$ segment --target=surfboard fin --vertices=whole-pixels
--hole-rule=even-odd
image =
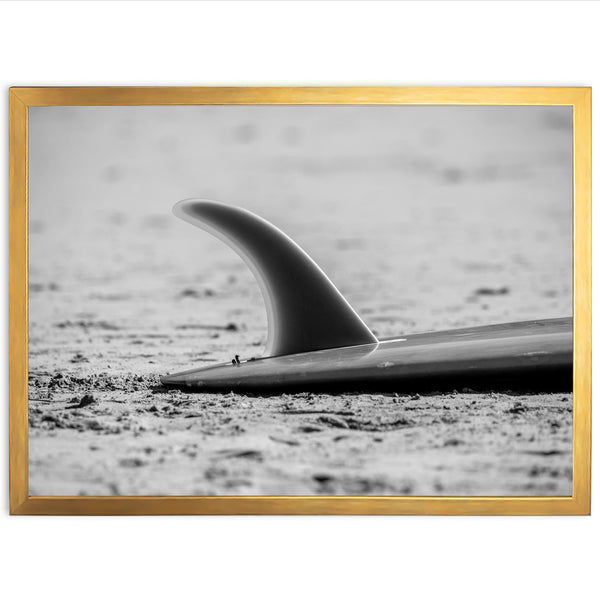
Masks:
[[[173,208],[173,213],[182,219],[211,233],[226,243],[239,254],[253,272],[260,286],[267,310],[268,336],[264,356],[278,356],[346,346],[377,343],[377,339],[317,264],[289,237],[269,222],[245,209],[213,201],[194,199],[179,201]]]

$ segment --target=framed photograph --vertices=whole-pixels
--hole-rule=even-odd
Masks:
[[[590,509],[591,373],[591,94],[590,88],[430,87],[266,88],[11,88],[10,92],[10,511],[17,514],[588,514]]]

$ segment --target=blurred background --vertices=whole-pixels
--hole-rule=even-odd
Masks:
[[[244,206],[271,221],[298,242],[324,270],[379,337],[454,327],[571,315],[572,116],[570,107],[314,106],[198,106],[118,107],[38,107],[30,109],[30,336],[32,368],[43,368],[54,351],[56,361],[88,342],[91,356],[117,369],[158,369],[128,354],[95,345],[137,335],[152,349],[145,354],[175,367],[183,351],[209,351],[217,357],[229,357],[232,342],[258,353],[266,337],[266,318],[258,286],[241,260],[220,241],[172,216],[170,207],[181,198],[200,197]],[[240,335],[231,339],[202,327],[233,324]],[[92,337],[100,329],[104,338]]]

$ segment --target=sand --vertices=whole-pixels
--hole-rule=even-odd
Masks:
[[[572,394],[475,393],[465,388],[442,394],[300,394],[272,396],[195,394],[161,388],[159,375],[215,362],[260,355],[266,338],[266,318],[258,287],[240,259],[220,242],[170,215],[170,206],[181,198],[197,196],[236,203],[256,211],[288,232],[321,266],[379,337],[459,327],[571,315],[570,129],[563,109],[548,108],[430,112],[418,107],[409,113],[346,108],[340,113],[283,108],[273,112],[219,107],[212,109],[140,109],[31,109],[30,293],[30,494],[128,495],[135,494],[570,495],[572,482]]]

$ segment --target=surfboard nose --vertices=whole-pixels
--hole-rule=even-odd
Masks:
[[[185,384],[185,377],[180,373],[178,374],[172,374],[160,376],[160,381],[162,385],[169,386],[180,386]]]
[[[241,363],[239,366],[233,366],[229,363],[220,363],[161,376],[160,381],[162,385],[166,386],[202,388],[204,386],[215,385],[215,381],[222,388],[226,387],[244,378],[247,373],[245,369],[254,367],[254,361]]]
[[[227,378],[223,376],[222,367],[228,365],[220,365],[209,367],[202,367],[198,369],[193,369],[166,375],[160,376],[160,381],[162,385],[169,387],[202,387],[205,381],[209,382],[216,377],[220,379]],[[221,367],[220,369],[215,367]]]

